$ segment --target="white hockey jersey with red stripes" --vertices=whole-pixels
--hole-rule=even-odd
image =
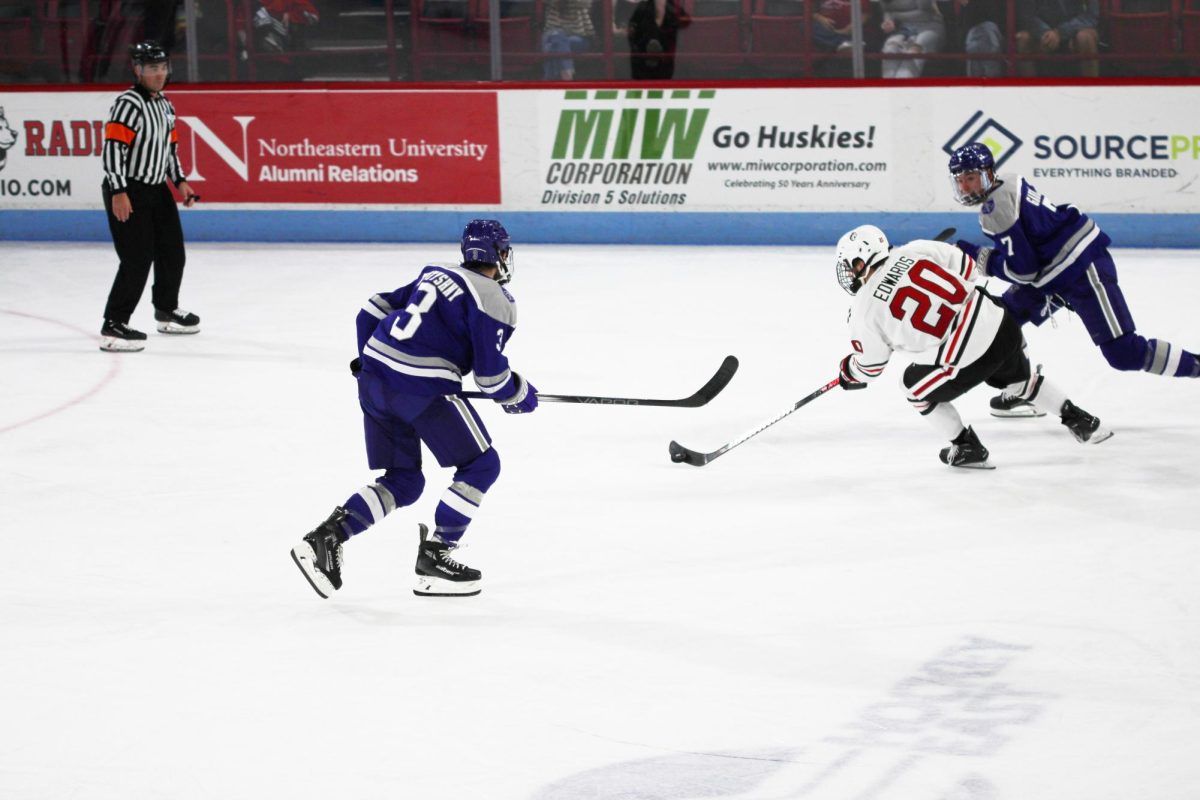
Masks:
[[[915,395],[922,396],[982,356],[993,341],[1005,311],[981,293],[977,285],[987,278],[968,255],[952,245],[929,240],[917,240],[891,250],[888,259],[856,293],[849,322],[854,353],[850,361],[851,376],[866,383],[881,375],[894,350],[915,354],[937,349],[934,363],[944,368],[931,373],[924,386],[912,388]]]

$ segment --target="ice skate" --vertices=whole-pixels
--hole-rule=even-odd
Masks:
[[[1061,414],[1061,423],[1068,428],[1077,441],[1081,443],[1098,444],[1112,437],[1114,432],[1102,426],[1099,419],[1087,413],[1068,400],[1063,403]]]
[[[449,555],[455,546],[428,538],[428,527],[422,523],[419,527],[420,539],[416,563],[416,584],[413,593],[419,596],[474,596],[480,593],[481,572],[459,563]]]
[[[1029,399],[1035,396],[1042,380],[1042,366],[1038,365],[1034,373],[1021,392],[1013,395],[1006,391],[990,399],[990,407],[992,416],[1003,418],[1032,418],[1045,416],[1046,412],[1038,409]]]
[[[978,469],[995,469],[988,461],[989,452],[981,443],[972,428],[968,426],[951,442],[950,446],[941,450],[939,454],[941,461],[949,466],[956,467]]]
[[[342,564],[342,545],[349,538],[341,524],[348,514],[340,505],[322,524],[303,538],[302,542],[291,550],[292,559],[318,595],[327,599],[342,586],[341,568]]]
[[[136,352],[144,350],[147,337],[145,333],[130,328],[127,324],[106,320],[102,324],[100,350],[111,352]]]
[[[199,332],[200,318],[195,314],[179,309],[171,311],[164,311],[155,309],[155,318],[158,332],[169,334],[194,334]]]

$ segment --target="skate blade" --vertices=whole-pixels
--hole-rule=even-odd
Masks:
[[[994,409],[990,410],[992,416],[999,418],[1038,418],[1046,416],[1046,412],[1038,409],[1030,404],[1025,404],[1008,410]]]
[[[182,335],[199,333],[200,329],[199,325],[191,326],[185,326],[172,322],[159,322],[157,325],[157,331],[166,334],[177,334]]]
[[[480,581],[473,581],[455,582],[429,576],[417,575],[413,593],[418,596],[437,597],[456,597],[475,596],[481,593]]]
[[[143,342],[139,341],[134,341],[112,337],[102,337],[100,345],[101,350],[107,352],[138,352],[144,350],[145,346]]]
[[[995,469],[995,467],[990,461],[986,461],[980,462],[968,463],[953,465],[949,465],[956,469],[966,469],[989,470]]]
[[[1108,440],[1114,435],[1114,431],[1104,428],[1098,428],[1087,440],[1081,443],[1090,444],[1098,444]]]
[[[315,592],[323,599],[328,599],[335,590],[332,584],[315,566],[315,553],[311,546],[305,542],[292,549],[291,556],[294,562]]]

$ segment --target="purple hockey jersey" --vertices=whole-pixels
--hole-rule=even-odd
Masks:
[[[1078,269],[1083,269],[1094,260],[1096,251],[1107,248],[1111,241],[1088,216],[1072,205],[1055,205],[1022,177],[1009,173],[998,177],[1002,182],[981,206],[979,219],[982,230],[994,241],[995,249],[980,264],[988,274],[1013,283],[1045,287],[1063,275],[1073,280]]]
[[[518,387],[503,350],[515,329],[517,313],[515,299],[497,281],[451,263],[425,266],[416,280],[392,292],[373,296],[357,315],[358,345],[364,373],[387,384],[398,393],[427,396],[454,394],[462,391],[462,377],[473,372],[476,385],[499,403],[516,396]]]

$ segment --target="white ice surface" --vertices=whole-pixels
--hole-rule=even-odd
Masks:
[[[1078,446],[1055,419],[1003,421],[987,417],[985,387],[958,403],[999,465],[995,472],[951,471],[937,462],[938,438],[902,399],[899,358],[867,392],[831,392],[703,470],[668,461],[669,440],[710,451],[770,418],[830,378],[846,349],[846,305],[827,250],[520,246],[513,290],[521,305],[511,362],[545,392],[681,396],[699,387],[728,352],[741,358],[741,372],[711,405],[697,410],[549,405],[523,417],[480,403],[505,467],[469,534],[461,559],[485,571],[483,595],[472,599],[427,600],[410,594],[417,522],[428,521],[450,474],[430,465],[425,497],[346,546],[345,588],[329,602],[316,597],[287,556],[291,545],[368,480],[354,383],[348,373],[357,307],[372,293],[402,285],[425,259],[452,260],[455,246],[190,246],[182,305],[204,317],[198,337],[154,334],[148,290],[132,322],[151,336],[144,353],[112,356],[96,349],[101,312],[116,264],[108,245],[0,245],[0,797],[27,800],[470,798],[511,799],[1192,800],[1200,796],[1200,383],[1110,370],[1076,318],[1028,332],[1032,359],[1117,434],[1099,447]],[[1200,349],[1200,253],[1116,251],[1122,284],[1142,333]]]

